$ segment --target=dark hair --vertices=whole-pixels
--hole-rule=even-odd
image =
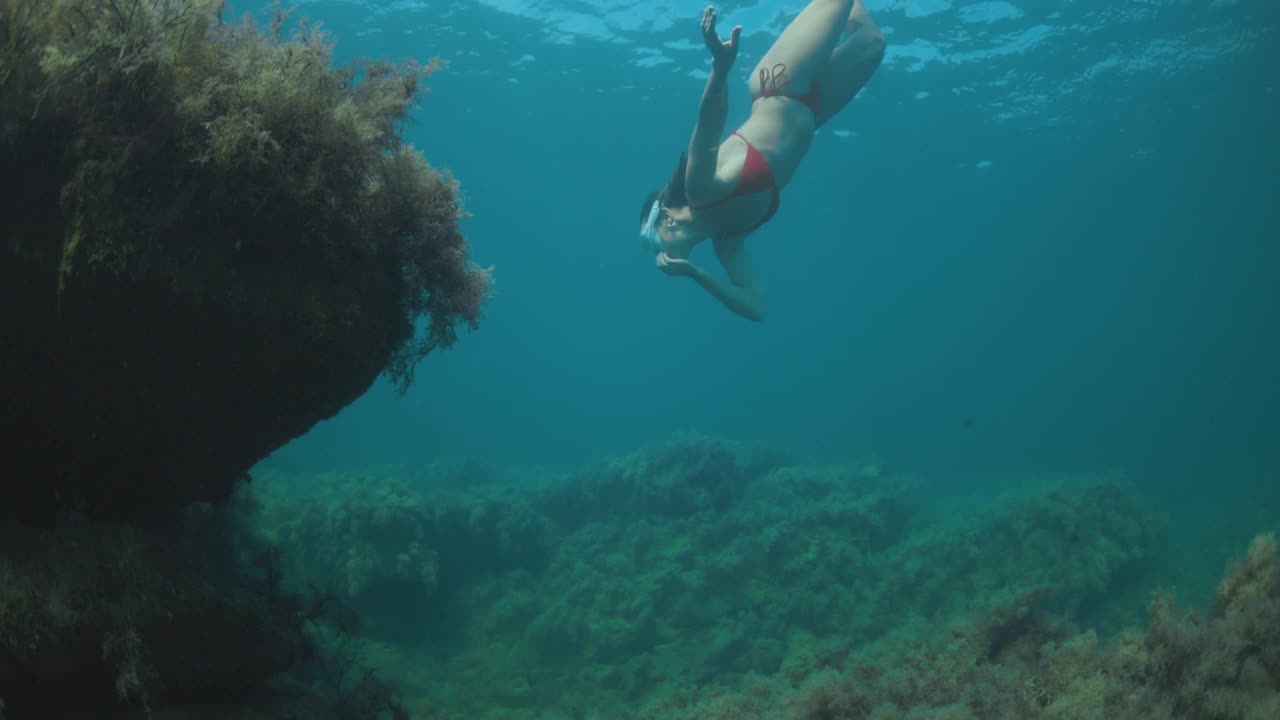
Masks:
[[[687,163],[687,153],[682,152],[676,167],[665,189],[664,205],[670,207],[682,207],[688,205],[685,182]]]
[[[641,210],[640,220],[641,226],[646,223],[653,204],[655,200],[659,200],[663,193],[663,190],[655,190],[647,195]]]
[[[642,206],[640,218],[641,225],[645,222],[655,200],[659,201],[663,207],[683,207],[688,205],[685,186],[685,177],[687,165],[687,153],[682,153],[674,171],[668,182],[662,189],[654,191],[648,194]]]

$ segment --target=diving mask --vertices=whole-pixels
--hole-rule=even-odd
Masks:
[[[661,215],[661,200],[655,200],[645,223],[640,232],[642,247],[655,253],[659,254],[665,251],[665,246],[658,234],[658,226]]]

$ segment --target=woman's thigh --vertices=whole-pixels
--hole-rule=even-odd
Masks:
[[[823,69],[839,41],[854,0],[812,0],[784,30],[753,71],[750,81],[750,89],[753,97],[763,93],[781,92],[785,86],[787,94],[805,93]]]
[[[816,125],[820,126],[837,114],[852,100],[877,70],[884,56],[885,46],[884,36],[876,29],[860,32],[836,49],[827,65],[818,77],[821,91],[820,110]]]

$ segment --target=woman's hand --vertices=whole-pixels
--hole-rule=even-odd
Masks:
[[[727,42],[720,39],[715,27],[717,16],[714,7],[708,6],[704,11],[701,23],[704,42],[713,57],[713,66],[720,71],[726,71],[731,68],[736,57],[739,45],[739,39],[742,28],[740,25],[734,27],[731,32],[730,38]]]
[[[695,277],[700,270],[697,266],[685,259],[672,258],[665,252],[658,254],[656,262],[658,269],[670,276],[675,277]]]

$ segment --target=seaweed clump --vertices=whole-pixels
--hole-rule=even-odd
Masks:
[[[909,634],[909,645],[921,647],[883,695],[831,698],[832,718],[864,718],[884,698],[965,700],[956,689],[968,683],[980,693],[987,678],[1040,643],[1070,638],[1066,624],[1045,619],[1049,611],[1095,624],[1118,590],[1142,585],[1165,531],[1160,517],[1127,482],[1108,476],[1035,483],[998,501],[953,510],[937,501],[928,482],[869,460],[836,465],[809,464],[772,452],[696,435],[687,436],[567,473],[522,475],[503,482],[467,468],[384,469],[318,477],[265,471],[255,479],[263,502],[263,529],[281,545],[289,576],[327,587],[369,618],[368,643],[404,683],[406,697],[420,699],[442,716],[615,716],[678,717],[694,703],[693,717],[716,716],[697,699],[763,682],[772,685],[766,697],[755,697],[778,717],[791,690],[855,665],[890,629],[908,626],[928,639],[980,606],[995,608],[978,622],[968,623],[938,650]]]
[[[427,637],[438,644],[445,641],[458,621],[452,606],[459,593],[482,579],[515,570],[530,572],[542,566],[549,551],[550,523],[519,497],[519,488],[510,484],[482,486],[482,469],[475,467],[452,468],[448,463],[437,463],[417,471],[331,473],[318,477],[295,478],[286,473],[263,471],[254,480],[263,503],[263,534],[282,549],[282,566],[292,585],[319,590],[351,606],[362,617],[362,634],[396,640]]]
[[[78,510],[100,519],[155,525],[192,500],[221,499],[254,462],[356,398],[383,372],[403,390],[423,356],[456,342],[459,325],[476,326],[490,278],[473,265],[458,223],[463,213],[454,179],[430,167],[399,132],[437,64],[366,62],[334,68],[330,39],[316,27],[277,11],[269,24],[223,22],[219,0],[0,0],[0,165],[11,170],[0,177],[0,391],[6,400],[0,433],[15,440],[0,460],[8,519],[48,525],[59,511]]]
[[[11,525],[0,527],[0,690],[16,717],[102,717],[139,718],[200,707],[212,718],[404,718],[395,691],[348,648],[359,619],[345,606],[326,594],[288,592],[277,552],[250,527],[256,507],[250,494],[240,493],[227,504],[195,503],[184,511],[179,521],[159,532],[65,516],[49,530]]]
[[[692,698],[648,707],[638,717],[818,720],[973,720],[1015,718],[1055,720],[1102,720],[1106,718],[1260,720],[1280,714],[1280,572],[1274,535],[1255,537],[1245,558],[1228,569],[1219,587],[1217,602],[1208,614],[1178,610],[1167,592],[1153,595],[1147,629],[1132,628],[1105,642],[1092,631],[1080,633],[1039,609],[1044,592],[1034,589],[1010,594],[939,633],[928,628],[906,629],[855,653],[791,659],[793,665],[812,668],[805,675],[762,679],[744,692],[708,691]]]

